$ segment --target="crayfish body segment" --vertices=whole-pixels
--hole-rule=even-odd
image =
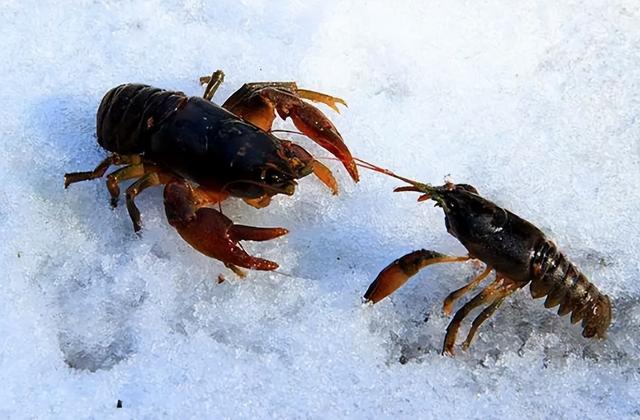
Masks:
[[[463,346],[468,348],[480,325],[491,316],[509,295],[529,284],[532,298],[546,297],[545,307],[550,308],[560,305],[557,313],[561,316],[571,313],[571,323],[582,321],[582,336],[604,338],[611,321],[611,305],[609,297],[601,293],[557,248],[540,229],[511,212],[480,196],[474,187],[462,184],[456,185],[451,183],[438,187],[418,183],[396,175],[392,172],[361,161],[369,168],[409,182],[411,186],[401,187],[396,191],[411,191],[423,193],[420,202],[426,198],[436,201],[436,205],[444,209],[446,230],[459,240],[468,252],[468,257],[453,257],[426,250],[414,251],[394,261],[381,272],[364,295],[365,300],[376,303],[395,291],[420,269],[431,264],[476,259],[486,264],[486,270],[465,286],[451,293],[444,301],[443,310],[449,315],[456,300],[479,285],[494,270],[495,278],[479,293],[457,311],[448,327],[443,347],[443,353],[453,354],[457,332],[464,318],[475,308],[486,305],[484,309],[473,322]]]
[[[120,193],[119,182],[136,179],[126,192],[126,204],[136,232],[140,229],[140,214],[134,202],[135,197],[146,188],[156,185],[165,185],[164,200],[168,221],[190,245],[204,254],[222,261],[237,274],[243,273],[238,267],[262,270],[272,270],[278,267],[277,263],[250,256],[237,243],[241,240],[264,241],[283,235],[288,232],[281,228],[258,228],[236,225],[220,212],[209,207],[231,197],[239,197],[255,208],[266,207],[276,194],[293,195],[299,179],[313,173],[336,195],[337,183],[330,170],[299,145],[276,137],[270,132],[276,114],[284,118],[291,117],[296,127],[305,135],[335,155],[343,164],[353,180],[358,182],[359,176],[355,162],[337,129],[325,115],[303,99],[324,103],[335,109],[342,100],[328,95],[298,88],[294,82],[262,82],[245,84],[220,107],[210,100],[223,79],[223,72],[217,71],[210,77],[200,78],[207,86],[203,97],[187,97],[184,93],[164,90],[141,84],[126,84],[115,87],[105,94],[97,113],[97,138],[100,145],[112,153],[92,171],[65,174],[65,188],[73,183],[102,177],[111,165],[126,165],[107,176],[107,185],[113,206],[117,205]]]

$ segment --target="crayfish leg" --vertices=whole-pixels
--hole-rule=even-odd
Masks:
[[[263,208],[268,206],[271,202],[271,196],[267,195],[254,199],[250,199],[248,198],[242,199],[246,202],[245,203],[257,209]]]
[[[115,165],[134,165],[139,164],[143,161],[140,155],[124,155],[112,154],[99,163],[93,171],[80,172],[66,173],[64,176],[64,187],[66,188],[73,183],[100,178],[104,175],[110,166]]]
[[[140,212],[135,203],[135,199],[141,192],[150,187],[158,185],[164,185],[176,179],[173,175],[161,172],[157,167],[151,167],[150,169],[145,168],[146,173],[126,189],[126,205],[134,227],[134,231],[137,232],[141,230],[141,221]]]
[[[448,326],[444,341],[442,353],[452,356],[454,355],[454,349],[457,333],[462,322],[472,310],[481,305],[488,304],[490,305],[498,300],[506,297],[524,285],[507,278],[498,275],[497,278],[478,294],[474,297],[455,313],[454,317]],[[478,327],[498,308],[497,307],[492,310],[487,310],[484,316],[480,313],[476,328],[472,330],[473,334],[468,338],[469,344]]]
[[[116,170],[107,176],[106,185],[111,197],[111,206],[115,208],[118,203],[120,191],[119,183],[131,179],[143,177],[145,173],[145,169],[143,164],[137,164],[133,165],[129,165]]]
[[[261,241],[273,239],[288,233],[287,229],[279,228],[261,228],[234,224],[230,219],[214,209],[201,206],[214,203],[198,200],[208,194],[200,189],[194,189],[187,183],[183,181],[176,181],[168,184],[165,188],[164,194],[165,210],[169,223],[176,229],[182,238],[194,248],[203,254],[221,261],[235,273],[242,277],[243,272],[238,267],[250,269],[265,270],[274,270],[278,268],[278,264],[268,260],[251,256],[237,243],[242,240]],[[216,193],[209,193],[208,196],[211,200],[216,198]]]
[[[487,267],[482,273],[477,276],[470,282],[466,285],[461,288],[456,290],[448,295],[445,299],[443,303],[443,310],[444,314],[449,315],[451,314],[455,301],[457,300],[465,294],[474,289],[490,274],[493,268]]]
[[[104,175],[110,166],[117,165],[128,165],[115,171],[108,175],[106,185],[111,197],[111,206],[116,207],[120,192],[119,183],[126,180],[140,178],[128,188],[126,193],[127,201],[127,207],[136,232],[141,229],[140,220],[140,213],[134,202],[135,197],[145,189],[151,186],[167,183],[174,179],[173,175],[161,172],[157,166],[150,164],[144,162],[142,156],[138,155],[120,155],[114,153],[102,161],[93,171],[69,173],[65,174],[64,181],[66,189],[70,184],[82,181],[100,178]]]
[[[400,287],[421,269],[431,264],[453,262],[459,262],[469,260],[468,256],[461,257],[449,256],[425,249],[411,252],[396,260],[382,270],[375,280],[369,287],[364,296],[364,300],[369,302],[376,303],[391,294]]]
[[[483,310],[474,320],[466,338],[462,345],[463,350],[468,349],[471,344],[474,337],[478,329],[484,321],[491,317],[504,301],[506,297],[502,297],[497,299],[490,305]]]
[[[203,94],[203,99],[211,101],[215,93],[224,80],[224,72],[221,70],[216,70],[209,76],[201,77],[199,82],[203,85],[206,85],[205,90]]]

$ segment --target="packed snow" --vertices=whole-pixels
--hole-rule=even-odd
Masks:
[[[507,1],[330,1],[190,0],[42,2],[8,0],[0,5],[0,185],[0,418],[395,418],[615,418],[640,416],[640,4],[636,0],[511,2]],[[473,347],[451,359],[439,354],[449,318],[441,313],[442,298],[468,281],[480,269],[469,263],[428,267],[388,299],[374,306],[362,305],[361,296],[380,270],[393,259],[420,247],[460,256],[465,249],[446,232],[441,209],[415,201],[415,194],[392,194],[399,182],[363,169],[361,182],[355,185],[338,163],[328,160],[343,189],[336,198],[312,176],[302,180],[294,197],[279,196],[270,207],[258,211],[235,199],[223,203],[224,213],[240,224],[287,227],[291,234],[274,241],[246,245],[251,253],[277,261],[282,267],[274,273],[252,272],[241,281],[221,264],[194,251],[165,221],[160,187],[145,192],[137,201],[143,213],[144,233],[135,235],[124,205],[112,210],[103,181],[83,182],[63,190],[63,173],[91,169],[106,155],[95,141],[95,111],[105,91],[118,84],[135,81],[201,96],[198,78],[220,67],[228,77],[213,100],[220,102],[247,81],[296,80],[300,86],[346,98],[349,106],[340,115],[323,106],[355,155],[425,182],[442,183],[445,178],[475,185],[483,195],[540,226],[614,303],[614,321],[606,341],[585,340],[580,329],[533,300],[526,289],[515,294],[482,329]],[[329,154],[303,137],[282,133],[322,158]],[[228,281],[216,283],[221,272]]]

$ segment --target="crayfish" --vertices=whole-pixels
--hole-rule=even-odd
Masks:
[[[444,211],[446,230],[461,242],[468,252],[468,256],[451,256],[428,250],[417,250],[401,257],[383,269],[365,293],[364,299],[373,303],[380,301],[400,287],[421,269],[432,264],[465,261],[475,259],[487,265],[485,270],[465,286],[449,294],[443,303],[443,313],[450,315],[457,300],[478,286],[495,270],[495,278],[486,287],[458,310],[448,326],[442,352],[453,356],[457,333],[463,320],[475,308],[486,305],[473,322],[462,347],[467,350],[481,324],[488,319],[511,294],[529,284],[533,299],[547,296],[543,306],[550,308],[560,305],[557,313],[561,316],[571,313],[571,323],[582,321],[582,336],[604,338],[611,321],[611,305],[609,297],[603,294],[576,268],[544,233],[531,223],[479,195],[478,191],[471,185],[447,183],[440,187],[418,182],[397,175],[390,171],[356,158],[363,167],[397,178],[409,184],[394,190],[420,193],[419,201],[433,200]]]
[[[117,206],[120,193],[119,182],[136,179],[126,190],[126,203],[135,231],[140,230],[140,213],[134,202],[135,197],[146,188],[164,184],[164,205],[168,221],[191,246],[207,256],[218,259],[238,275],[244,275],[238,267],[261,270],[273,270],[279,267],[275,262],[248,255],[238,242],[242,240],[263,241],[276,238],[289,232],[283,228],[260,228],[235,224],[219,211],[210,207],[230,197],[237,197],[257,208],[266,207],[276,194],[293,195],[299,179],[313,173],[336,195],[338,190],[337,183],[330,170],[299,145],[276,137],[271,131],[276,114],[283,119],[290,117],[297,129],[338,158],[354,181],[359,179],[356,165],[338,130],[323,113],[303,99],[326,104],[338,112],[337,104],[347,105],[342,99],[314,91],[299,89],[295,82],[262,82],[245,84],[219,106],[210,101],[225,76],[220,70],[199,80],[206,86],[203,97],[187,97],[184,93],[164,90],[141,84],[124,84],[107,91],[97,111],[97,140],[100,146],[112,153],[92,171],[65,174],[65,188],[73,183],[102,177],[111,165],[126,165],[108,175],[106,180],[112,206]]]

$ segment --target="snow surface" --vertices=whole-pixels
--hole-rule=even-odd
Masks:
[[[0,186],[0,418],[492,418],[640,417],[640,143],[640,7],[637,1],[430,1],[402,2],[192,0],[43,2],[1,1],[0,28]],[[260,212],[237,201],[224,202],[224,212],[243,224],[287,227],[292,232],[282,239],[247,246],[254,253],[280,262],[280,273],[252,273],[244,280],[214,281],[225,267],[188,247],[165,221],[160,188],[144,193],[138,201],[143,213],[144,235],[136,237],[123,205],[112,212],[102,180],[62,187],[63,172],[90,169],[106,155],[95,143],[95,110],[104,93],[118,83],[142,82],[199,96],[197,77],[221,67],[228,76],[215,99],[220,102],[247,80],[297,80],[301,86],[344,97],[350,105],[340,116],[325,108],[355,154],[420,180],[439,184],[448,175],[455,181],[473,184],[487,197],[539,225],[614,302],[614,321],[607,342],[586,341],[575,327],[520,291],[486,324],[471,350],[453,359],[439,355],[448,318],[440,313],[442,299],[478,271],[470,264],[427,268],[390,298],[373,307],[361,305],[361,296],[380,269],[402,253],[424,247],[458,255],[464,249],[445,231],[441,209],[416,203],[414,194],[391,194],[395,180],[363,171],[361,184],[352,184],[339,164],[329,161],[341,182],[342,194],[334,198],[312,176],[303,180],[295,197],[282,197]],[[328,154],[307,139],[293,138],[321,157]]]

